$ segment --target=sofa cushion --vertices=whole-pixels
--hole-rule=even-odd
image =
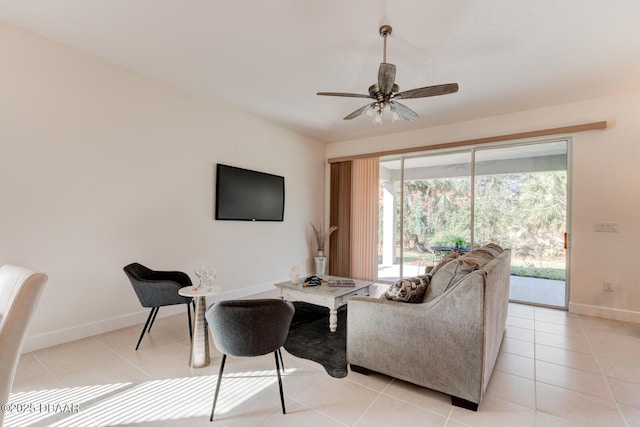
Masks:
[[[402,302],[415,303],[422,302],[422,298],[429,284],[430,279],[429,276],[419,276],[415,277],[402,279],[395,282],[381,297],[383,299]]]
[[[467,275],[473,271],[478,269],[479,265],[477,261],[473,259],[465,257],[460,257],[447,263],[434,274],[431,279],[429,296],[434,297],[440,295],[463,279]]]
[[[441,259],[435,267],[430,271],[430,275],[433,277],[434,274],[443,266],[449,262],[457,258],[461,255],[459,251],[453,250],[451,252]]]
[[[489,244],[482,246],[480,249],[487,251],[493,254],[494,257],[496,257],[505,250],[495,243],[489,243]]]
[[[481,248],[472,251],[462,256],[467,259],[472,259],[477,262],[479,266],[478,268],[481,268],[496,257],[493,253],[494,252]]]

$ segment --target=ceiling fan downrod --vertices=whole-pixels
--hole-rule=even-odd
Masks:
[[[379,33],[383,38],[384,42],[383,53],[383,63],[386,63],[387,37],[389,35],[392,33],[392,27],[388,25],[384,25],[379,28]]]

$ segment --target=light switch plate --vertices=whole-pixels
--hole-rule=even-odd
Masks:
[[[598,232],[618,232],[618,224],[616,223],[595,223],[595,231]]]

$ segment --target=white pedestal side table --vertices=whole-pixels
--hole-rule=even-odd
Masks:
[[[206,297],[220,293],[223,290],[217,286],[201,287],[187,286],[180,289],[178,293],[182,296],[194,298],[195,309],[195,313],[193,321],[192,336],[190,352],[190,360],[189,365],[193,368],[200,368],[208,366],[210,362],[208,329],[205,317],[206,305]]]

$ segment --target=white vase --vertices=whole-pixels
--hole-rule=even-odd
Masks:
[[[299,279],[299,267],[296,265],[295,265],[291,268],[290,273],[290,279],[292,284],[295,285],[298,283]]]
[[[324,256],[316,256],[315,258],[314,256],[315,268],[315,274],[319,276],[322,276],[327,274],[326,270],[327,268],[327,258]]]

